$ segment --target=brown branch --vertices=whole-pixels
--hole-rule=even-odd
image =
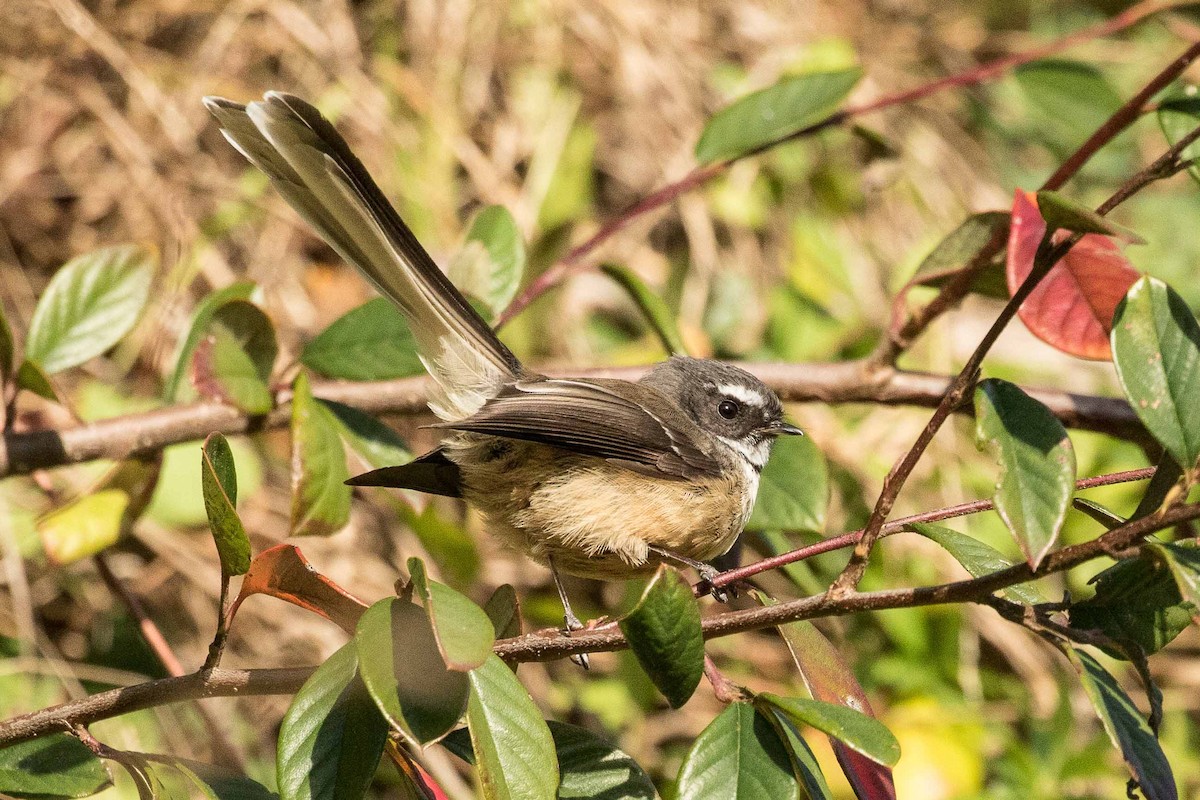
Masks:
[[[990,80],[1015,67],[1053,55],[1080,44],[1121,31],[1152,15],[1174,7],[1187,4],[1187,0],[1144,0],[1112,18],[1062,37],[1041,47],[999,58],[985,64],[862,104],[848,106],[817,123],[785,135],[731,159],[696,168],[682,178],[661,187],[619,213],[585,241],[573,248],[561,259],[536,278],[517,295],[497,320],[496,327],[501,327],[547,291],[572,276],[592,267],[583,260],[603,243],[640,217],[669,204],[679,197],[724,173],[731,165],[790,141],[810,136],[863,115],[916,101],[950,88],[961,88]]]
[[[693,588],[697,591],[708,591],[730,585],[764,572],[802,561],[821,554],[856,545],[863,535],[863,528],[839,536],[827,538],[810,545],[719,573],[709,581],[703,581]],[[880,538],[904,531],[910,525],[922,523],[932,523],[988,511],[994,508],[994,502],[990,500],[976,500],[912,515],[885,522],[880,534]],[[1139,469],[1101,475],[1077,480],[1075,486],[1076,490],[1081,490],[1152,478],[1155,470],[1154,466]]]
[[[990,604],[990,595],[1002,589],[1069,569],[1114,550],[1128,548],[1154,532],[1200,517],[1200,504],[1177,506],[1162,513],[1132,521],[1089,542],[1061,549],[1047,556],[1035,571],[1025,562],[982,577],[932,586],[851,594],[835,599],[827,594],[793,600],[770,606],[721,613],[704,618],[702,625],[706,640],[823,616],[841,616],[857,612],[967,602]],[[295,693],[316,668],[312,666],[286,669],[212,670],[111,690],[0,722],[0,747],[134,711],[181,701],[220,696],[240,696]],[[625,649],[628,645],[618,628],[575,632],[570,637],[533,634],[497,641],[493,651],[504,659],[517,662],[557,660],[574,654]]]
[[[97,459],[117,459],[152,452],[173,444],[201,440],[214,431],[233,436],[287,425],[291,416],[286,393],[279,394],[280,407],[263,417],[251,417],[228,405],[210,401],[168,407],[68,428],[4,433],[0,445],[0,477]],[[742,364],[790,402],[863,403],[933,407],[939,402],[951,380],[948,376],[883,368],[869,368],[865,362],[792,364],[774,363]],[[1097,431],[1141,441],[1146,434],[1125,400],[1044,389],[1026,389],[1032,395],[1044,403],[1069,427]],[[351,405],[366,412],[384,414],[427,414],[427,377],[368,382],[320,381],[312,387],[318,397]],[[569,374],[590,377],[616,377],[635,380],[645,373],[646,367],[575,369]],[[568,374],[554,369],[550,374]]]

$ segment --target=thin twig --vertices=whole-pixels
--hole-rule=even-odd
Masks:
[[[701,622],[706,640],[812,618],[844,615],[864,611],[970,602],[990,603],[989,596],[1003,588],[1064,571],[1103,555],[1111,548],[1128,548],[1154,532],[1200,517],[1200,504],[1176,506],[1160,514],[1134,520],[1091,541],[1058,550],[1046,556],[1035,571],[1025,562],[981,577],[933,586],[857,593],[835,599],[826,594],[783,602],[776,605],[715,614]],[[83,724],[165,704],[207,697],[295,693],[316,667],[286,669],[216,670],[199,672],[177,678],[168,678],[106,692],[37,711],[0,723],[0,747]],[[494,653],[516,662],[553,660],[584,652],[616,651],[628,647],[619,629],[575,632],[571,637],[530,634],[496,642]]]
[[[790,141],[810,136],[860,116],[916,101],[950,88],[961,88],[990,80],[1015,67],[1053,55],[1080,44],[1121,31],[1154,14],[1186,3],[1182,0],[1144,0],[1121,13],[1095,25],[1069,34],[1043,46],[997,59],[982,65],[862,104],[848,106],[818,123],[788,134],[731,159],[696,168],[683,177],[661,187],[619,213],[585,241],[571,250],[518,294],[498,318],[497,327],[503,326],[545,292],[572,276],[591,267],[583,260],[610,238],[635,220],[676,200],[679,196],[703,185],[726,171],[733,164]]]

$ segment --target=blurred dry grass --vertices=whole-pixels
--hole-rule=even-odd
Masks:
[[[22,330],[49,275],[67,259],[104,243],[153,242],[163,256],[159,293],[122,362],[94,367],[93,378],[152,395],[197,298],[242,276],[260,283],[287,352],[368,295],[365,286],[326,249],[220,138],[198,100],[209,93],[246,101],[272,88],[316,100],[332,116],[440,262],[454,251],[473,207],[490,202],[508,206],[545,261],[631,202],[688,170],[696,137],[707,117],[732,95],[769,83],[787,68],[857,53],[869,77],[857,91],[864,98],[968,67],[993,51],[1022,45],[1024,14],[1004,3],[955,9],[937,2],[671,2],[597,2],[422,0],[407,3],[267,0],[97,0],[0,0],[0,302],[16,330]],[[627,263],[660,287],[678,276],[672,260],[684,248],[689,261],[677,288],[684,327],[700,351],[713,349],[701,327],[713,284],[737,273],[752,287],[741,313],[752,327],[765,325],[767,289],[789,270],[794,280],[822,283],[819,251],[797,258],[794,222],[815,199],[845,193],[845,212],[829,223],[845,276],[822,297],[835,314],[870,308],[878,327],[901,263],[972,210],[1006,206],[1007,196],[977,135],[965,128],[970,93],[942,95],[869,121],[895,144],[900,157],[863,164],[854,188],[811,180],[749,227],[732,223],[758,175],[755,164],[738,166],[709,196],[695,194],[617,237],[600,255]],[[146,523],[114,564],[146,600],[188,666],[202,660],[213,612],[217,571],[205,536]],[[363,504],[346,534],[301,545],[316,566],[367,599],[384,595],[417,543],[399,532],[394,513]],[[800,412],[832,459],[863,483],[868,502],[878,475],[911,441],[925,416],[890,412],[843,421],[833,410],[810,408]],[[71,582],[35,567],[27,603],[42,610],[44,653],[81,657],[111,616],[111,600],[82,565]],[[265,599],[238,620],[229,662],[251,666],[310,663],[341,641],[335,628]],[[542,358],[584,363],[597,357],[581,330],[589,308],[616,304],[618,296],[605,282],[585,276],[540,305],[542,318],[568,321],[513,335],[519,348]],[[970,615],[985,645],[1031,686],[1039,711],[1053,705],[1056,689],[1046,653],[987,614]],[[281,539],[287,517],[286,438],[269,436],[266,486],[243,509],[260,546]],[[656,757],[659,744],[688,740],[712,715],[715,703],[706,696],[680,713],[647,717],[622,740],[631,754],[670,771],[674,762]],[[579,695],[600,708],[605,690],[570,672],[528,664],[521,675],[540,700],[568,717]],[[949,432],[930,456],[917,502],[930,506],[963,499],[954,455],[967,441]],[[713,650],[753,662],[757,689],[786,674],[784,650],[768,636],[753,636],[749,646],[715,642]],[[546,208],[563,158],[595,148],[580,204],[556,216]],[[546,590],[544,572],[499,553],[483,538],[486,584],[512,581],[524,594]],[[924,366],[948,368],[965,329],[951,328],[919,354]],[[859,166],[852,141],[813,142],[809,158]],[[246,719],[277,720],[287,698],[239,701]],[[20,630],[29,608],[14,600],[12,619],[0,603],[0,626]],[[238,731],[257,752],[269,749],[270,731]],[[1111,54],[1121,52],[1100,42],[1076,54]],[[600,657],[598,674],[618,668],[616,657]],[[721,211],[721,191],[737,202]],[[61,489],[82,473],[66,470]],[[973,308],[957,320],[981,319]]]

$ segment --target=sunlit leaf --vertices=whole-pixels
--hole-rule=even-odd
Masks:
[[[156,458],[146,460],[134,458],[117,464],[89,491],[38,519],[36,525],[47,556],[54,563],[67,564],[102,551],[126,535],[148,505],[157,481],[161,462]]]
[[[481,302],[493,317],[503,310],[516,294],[525,268],[526,256],[524,240],[510,212],[502,206],[492,205],[484,208],[476,215],[468,231],[464,248],[451,263],[448,272],[450,279],[465,295]]]
[[[529,695],[515,675],[497,656],[491,655],[483,665],[470,672],[470,695],[467,718],[478,778],[485,800],[554,800],[558,789],[560,777],[554,742],[550,730]]]
[[[431,620],[438,648],[447,667],[452,670],[466,671],[481,665],[491,653],[496,637],[491,621],[485,611],[465,596],[445,585],[429,579],[422,561],[417,558],[409,558],[408,566],[416,597],[420,598]]]
[[[1010,216],[1008,212],[993,211],[975,214],[969,217],[935,246],[934,250],[922,261],[910,283],[916,285],[940,287],[977,257],[992,240],[994,236],[1002,236],[1007,233]],[[1008,297],[1002,271],[993,264],[982,268],[969,291],[993,297]]]
[[[1084,688],[1105,730],[1113,744],[1121,753],[1131,773],[1147,800],[1174,800],[1178,797],[1173,773],[1159,742],[1146,720],[1113,676],[1104,669],[1096,659],[1083,650],[1068,647],[1067,654],[1080,676]]]
[[[129,773],[142,796],[148,794],[156,800],[277,800],[277,795],[255,781],[224,767],[163,755],[124,751],[114,755],[114,760]]]
[[[674,709],[682,706],[693,694],[703,674],[704,664],[704,648],[699,607],[689,585],[678,572],[662,564],[644,589],[636,606],[620,622],[620,628],[643,669]]]
[[[763,693],[758,697],[779,709],[799,725],[807,725],[823,732],[879,764],[894,766],[900,755],[899,745],[894,735],[881,723],[873,717],[842,704],[799,698],[788,698],[769,693]]]
[[[821,121],[833,114],[861,78],[861,70],[856,68],[831,72],[818,72],[785,77],[773,85],[737,100],[713,116],[706,125],[696,147],[696,160],[703,164],[734,158],[751,152]]]
[[[339,432],[345,442],[371,466],[377,468],[407,463],[413,458],[404,441],[397,433],[375,417],[345,404],[319,399],[337,423]]]
[[[1148,542],[1145,547],[1148,554],[1167,566],[1173,577],[1182,599],[1188,602],[1196,609],[1200,609],[1200,550],[1195,544]]]
[[[1096,234],[1086,234],[1050,270],[1019,308],[1018,313],[1025,326],[1036,336],[1057,349],[1082,358],[1104,360],[1112,358],[1109,334],[1113,327],[1113,316],[1126,291],[1141,277],[1110,238]],[[1006,264],[1006,273],[1009,292],[1014,294],[1032,271],[1038,246],[1046,232],[1046,224],[1038,210],[1035,196],[1030,193],[1018,191],[1015,196]],[[1059,233],[1053,241],[1059,241],[1069,234]]]
[[[799,797],[799,787],[791,769],[791,760],[787,749],[769,720],[757,713],[749,703],[737,702],[731,704],[702,731],[685,757],[678,776],[676,800],[761,800],[767,798],[786,800]]]
[[[349,634],[353,634],[367,605],[325,576],[316,571],[295,546],[280,544],[262,552],[253,559],[241,584],[240,592],[229,610],[231,619],[247,598],[256,594],[266,594],[323,616],[336,624]]]
[[[99,758],[78,739],[65,733],[53,733],[28,741],[0,749],[0,791],[17,797],[78,798],[90,796],[110,784],[110,777]]]
[[[750,530],[775,529],[820,532],[824,530],[829,497],[828,470],[824,456],[809,437],[785,436],[775,442],[769,462],[762,472],[754,510],[746,528]]]
[[[381,380],[421,374],[424,370],[417,353],[415,340],[403,315],[390,300],[380,297],[371,300],[345,314],[305,346],[300,358],[301,363],[319,373],[330,377],[356,381]]]
[[[313,397],[306,374],[300,372],[293,385],[291,429],[292,437],[292,499],[290,521],[292,535],[330,535],[341,529],[349,520],[352,489],[344,483],[349,477],[343,445],[332,413]]]
[[[407,599],[387,598],[372,605],[363,615],[356,630],[355,639],[363,680],[380,711],[409,741],[419,745],[438,739],[454,727],[466,709],[469,687],[467,673],[448,669],[441,655],[428,613]]]
[[[1013,564],[998,551],[986,544],[974,538],[940,525],[925,523],[912,523],[906,526],[914,532],[935,542],[952,555],[967,571],[971,576],[977,578],[1009,568]],[[1034,586],[1017,584],[1004,589],[1003,593],[1012,600],[1027,604],[1045,603],[1045,599]]]
[[[650,290],[648,286],[634,273],[626,267],[610,263],[602,265],[601,270],[625,289],[665,348],[669,355],[686,355],[687,351],[680,334],[674,316],[661,297]]]
[[[274,400],[270,383],[271,372],[278,350],[273,324],[265,313],[254,304],[243,300],[230,300],[216,308],[212,313],[202,339],[193,353],[192,376],[194,386],[201,396],[227,402],[250,414],[265,414],[273,408]]]
[[[1178,463],[1190,471],[1200,457],[1200,372],[1200,327],[1184,300],[1163,282],[1147,276],[1135,284],[1117,310],[1112,336],[1113,355],[1118,376],[1131,405],[1141,421]]]
[[[202,486],[204,502],[209,524],[218,552],[223,574],[229,576],[244,574],[249,569],[251,553],[249,539],[236,512],[237,482],[233,454],[225,437],[215,432],[206,439],[201,455],[202,463]]]
[[[362,797],[376,771],[387,739],[388,727],[357,676],[357,657],[354,643],[349,643],[338,650],[308,679],[295,696],[281,724],[278,738],[277,771],[280,800],[345,800]]]
[[[53,374],[81,364],[107,351],[134,328],[147,302],[155,267],[153,254],[142,248],[128,245],[99,249],[71,260],[55,274],[36,305],[25,343],[25,357],[38,365],[46,374]]]
[[[988,379],[980,383],[975,393],[977,446],[993,455],[1000,470],[993,499],[997,510],[1024,553],[1029,564],[1035,569],[1057,540],[1074,491],[1075,471],[1074,450],[1062,424],[1043,404],[1027,395],[1016,385],[997,379]]]
[[[1136,233],[1096,213],[1092,208],[1056,191],[1043,190],[1036,193],[1036,203],[1042,217],[1049,227],[1080,233],[1092,233],[1115,237],[1136,244],[1144,244],[1145,240]]]
[[[174,367],[171,374],[164,384],[163,395],[169,401],[179,399],[179,391],[187,374],[193,353],[206,332],[213,315],[219,307],[232,300],[248,300],[255,288],[255,284],[249,281],[240,281],[207,295],[196,307],[187,333],[180,342],[173,359]]]
[[[1183,94],[1165,98],[1158,103],[1158,121],[1168,142],[1173,146],[1181,139],[1200,126],[1200,96],[1195,95],[1195,87],[1188,87]],[[1200,156],[1200,143],[1193,142],[1181,151],[1180,158],[1185,161],[1191,160]],[[1193,179],[1200,183],[1200,167],[1194,164],[1187,169]]]

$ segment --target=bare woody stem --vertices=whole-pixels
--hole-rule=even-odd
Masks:
[[[265,417],[251,417],[231,406],[213,401],[174,406],[68,428],[5,433],[0,441],[0,478],[99,458],[118,459],[156,451],[176,443],[200,440],[214,431],[227,435],[245,434],[289,424],[288,393],[277,396],[278,407]],[[937,406],[951,380],[949,376],[884,368],[858,362],[790,364],[770,363],[742,364],[776,391],[784,401],[833,403],[862,402],[890,405]],[[381,414],[425,414],[429,379],[420,377],[357,383],[337,381],[315,382],[313,388],[315,396],[348,404],[366,412]],[[1025,389],[1046,405],[1069,427],[1098,431],[1133,440],[1146,436],[1132,409],[1121,399],[1074,394],[1050,389]],[[646,367],[571,370],[571,376],[612,377],[636,380]],[[556,370],[546,370],[551,374],[566,374]]]
[[[1050,247],[1046,239],[1039,250],[1030,273],[1010,299],[984,336],[939,404],[932,417],[913,445],[889,472],[874,509],[846,567],[830,588],[828,594],[832,597],[844,596],[856,588],[864,573],[871,551],[904,484],[936,433],[955,408],[960,405],[975,382],[982,362],[1002,331],[1016,314],[1020,306],[1050,270],[1083,235],[1075,234],[1070,238]],[[1127,180],[1096,210],[1102,217],[1145,187],[1156,181],[1174,174],[1183,167],[1180,154],[1200,137],[1200,126],[1179,140],[1151,164]]]
[[[1200,517],[1200,504],[1177,506],[1159,514],[1135,520],[1112,530],[1094,540],[1050,553],[1034,571],[1026,562],[979,578],[923,587],[850,594],[836,599],[827,594],[788,601],[772,606],[716,614],[703,619],[704,638],[711,639],[818,617],[840,616],[862,611],[914,607],[971,601],[990,606],[992,594],[1007,587],[1066,570],[1113,551],[1127,549],[1154,532]],[[135,711],[171,703],[208,697],[295,693],[316,668],[312,667],[242,670],[217,669],[111,690],[0,722],[0,747]],[[494,653],[515,662],[556,660],[578,653],[621,650],[628,644],[617,628],[577,633],[569,637],[532,634],[496,642]]]

